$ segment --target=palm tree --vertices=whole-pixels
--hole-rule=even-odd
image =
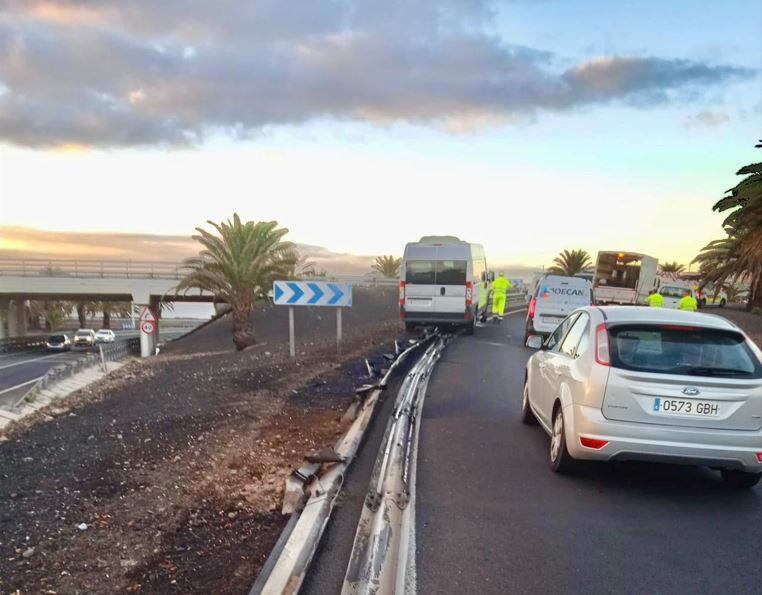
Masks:
[[[371,268],[387,278],[395,278],[399,276],[400,270],[402,263],[402,258],[398,258],[391,255],[386,256],[380,256],[376,257],[375,261]]]
[[[746,176],[713,206],[713,210],[719,212],[731,211],[722,223],[727,237],[710,242],[694,260],[700,264],[702,275],[702,285],[711,282],[719,285],[744,279],[749,281],[749,298],[747,304],[747,310],[762,306],[762,162],[742,167],[736,174]]]
[[[44,327],[47,332],[55,331],[62,326],[72,311],[72,304],[66,301],[50,300],[38,301],[34,300],[30,302],[30,317],[34,320],[44,319]]]
[[[677,262],[676,260],[672,262],[666,262],[660,265],[660,268],[663,273],[673,273],[678,275],[686,270],[686,266]]]
[[[130,302],[119,302],[103,301],[98,303],[98,308],[102,314],[102,328],[106,329],[110,329],[111,316],[115,316],[119,318],[125,318],[131,316],[132,307]]]
[[[746,309],[750,310],[762,304],[762,246],[762,235],[755,236],[747,229],[738,229],[732,226],[725,227],[726,237],[721,239],[712,241],[704,247],[694,261],[699,263],[702,282],[702,287],[710,282],[716,285],[728,285],[744,280],[749,280],[749,297]]]
[[[548,273],[558,275],[568,276],[572,277],[578,274],[592,271],[593,265],[590,255],[585,250],[565,250],[558,255],[554,260],[555,266],[548,268]]]
[[[285,228],[278,228],[278,222],[242,222],[238,214],[234,214],[233,219],[223,223],[208,222],[217,234],[196,227],[198,234],[192,237],[204,247],[198,256],[184,261],[189,271],[175,288],[175,292],[186,291],[191,288],[198,288],[212,293],[217,301],[229,303],[232,311],[233,327],[233,342],[238,350],[242,350],[254,342],[254,335],[251,326],[251,313],[253,302],[257,299],[265,297],[275,280],[288,277],[289,272],[293,271],[298,257],[292,243],[281,240],[289,231]]]

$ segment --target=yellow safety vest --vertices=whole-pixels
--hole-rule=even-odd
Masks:
[[[493,283],[493,292],[496,294],[505,294],[508,290],[512,288],[510,281],[504,277],[498,277]]]
[[[678,306],[679,310],[690,311],[697,311],[697,302],[692,296],[688,295],[681,298]]]
[[[664,298],[660,293],[655,293],[648,296],[647,300],[650,307],[658,307],[656,308],[663,307]]]

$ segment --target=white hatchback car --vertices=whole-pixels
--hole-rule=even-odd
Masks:
[[[699,313],[641,307],[590,307],[575,310],[543,343],[537,335],[527,339],[527,346],[541,349],[527,362],[521,420],[529,424],[537,422],[551,435],[550,464],[555,471],[568,472],[576,459],[607,460],[644,460],[708,466],[721,471],[724,481],[736,487],[752,487],[762,478],[762,352],[738,327],[722,317]]]
[[[96,343],[113,343],[116,338],[115,334],[112,330],[108,329],[100,329],[95,334],[95,339]]]

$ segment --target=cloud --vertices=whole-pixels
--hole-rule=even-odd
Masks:
[[[296,124],[322,118],[383,124],[404,121],[456,131],[617,100],[638,106],[700,96],[703,90],[751,75],[747,69],[656,57],[617,56],[586,61],[564,70],[557,65],[566,59],[538,48],[523,47],[486,33],[494,8],[489,0],[401,0],[391,3],[374,0],[304,0],[297,5],[279,0],[221,0],[103,1],[71,0],[8,0],[0,22],[0,115],[0,140],[23,146],[48,147],[71,144],[107,147],[150,145],[192,145],[217,132],[247,136],[273,125]]]
[[[687,118],[685,123],[687,127],[691,128],[698,127],[716,127],[729,123],[731,119],[728,113],[708,110],[702,110]]]

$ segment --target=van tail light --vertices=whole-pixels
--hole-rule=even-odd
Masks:
[[[400,281],[399,288],[399,304],[401,307],[404,306],[405,302],[405,283],[404,281]]]
[[[473,304],[473,287],[474,289],[473,282],[466,282],[466,290],[465,297],[466,307],[471,307]]]
[[[533,319],[535,315],[536,305],[536,299],[533,297],[530,302],[528,312],[528,318]]]
[[[608,443],[608,441],[591,438],[580,436],[580,444],[584,447],[599,450],[606,446]]]
[[[606,325],[607,324],[603,323],[596,328],[596,362],[602,365],[611,366],[609,342],[609,337]]]

